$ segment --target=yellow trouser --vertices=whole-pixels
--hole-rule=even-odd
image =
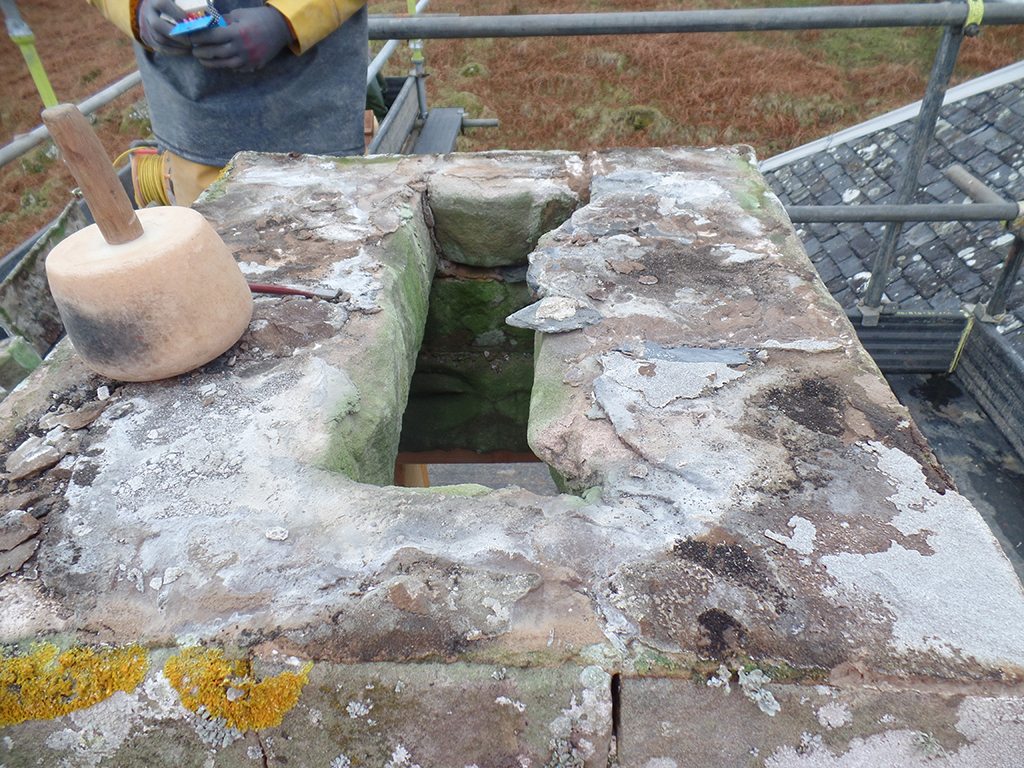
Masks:
[[[167,151],[171,182],[176,205],[190,207],[203,191],[218,178],[223,168],[193,162]]]
[[[192,162],[168,151],[166,153],[175,203],[180,206],[191,206],[201,193],[218,178],[223,168]],[[365,139],[367,146],[375,134],[378,124],[372,112],[368,110],[364,113]]]

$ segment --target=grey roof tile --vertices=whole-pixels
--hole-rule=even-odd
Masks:
[[[913,312],[924,312],[932,310],[927,300],[920,296],[915,295],[900,302],[900,309]]]
[[[948,288],[944,286],[933,296],[929,300],[933,309],[938,312],[955,312],[960,309],[960,298]]]
[[[880,238],[884,230],[884,224],[880,222],[868,222],[864,224],[864,228],[867,233],[876,239]]]
[[[1000,152],[1016,143],[1010,136],[993,126],[986,123],[984,127],[971,135],[974,140],[992,152]]]
[[[979,275],[975,272],[969,269],[956,269],[949,277],[948,284],[957,294],[961,295],[973,289],[980,288],[983,284]]]
[[[829,291],[834,296],[841,291],[848,289],[848,279],[844,276],[840,274],[836,274],[838,275],[826,281],[824,281]]]
[[[845,288],[837,292],[834,292],[833,297],[842,307],[849,308],[855,305],[857,298],[853,291],[848,288]]]
[[[1024,199],[1024,82],[1019,81],[942,108],[942,116],[912,197],[915,202],[961,203],[968,199],[944,175],[943,169],[955,161],[966,165],[969,171],[1007,198]],[[1011,241],[999,222],[907,222],[897,242],[895,262],[885,294],[906,308],[954,311],[962,301],[976,302],[990,295]],[[914,132],[913,122],[906,121],[895,126],[812,155],[768,175],[770,184],[783,200],[800,196],[802,204],[876,203],[893,202]],[[826,285],[843,306],[851,306],[856,299],[851,280],[863,291],[866,281],[864,275],[877,252],[877,244],[886,224],[874,222],[862,224],[805,224],[799,231]],[[1016,285],[1009,304],[1024,317],[1024,284]],[[1019,351],[1024,352],[1024,328],[1015,334]]]
[[[823,252],[823,248],[820,242],[816,238],[810,237],[803,240],[803,244],[807,255],[813,259],[816,255]]]
[[[848,248],[833,256],[842,275],[848,279],[863,271],[865,267],[864,261],[857,255]]]
[[[921,185],[927,185],[944,178],[945,177],[941,169],[930,163],[926,163],[923,167],[919,175],[918,182]]]
[[[1003,107],[1000,111],[998,116],[991,122],[996,128],[1006,133],[1013,133],[1019,126],[1021,116],[1009,108]]]
[[[916,289],[901,278],[898,278],[886,286],[885,293],[889,296],[891,300],[901,303],[917,295]]]
[[[878,248],[878,244],[872,236],[862,229],[860,233],[851,238],[849,241],[850,248],[863,259],[872,259]]]
[[[823,171],[828,168],[837,164],[835,159],[830,155],[826,153],[820,153],[815,156],[813,161],[815,166],[819,171]]]
[[[964,136],[951,143],[947,147],[951,155],[956,158],[960,163],[965,163],[971,160],[983,151],[983,148],[968,136]]]
[[[838,279],[845,280],[838,268],[831,259],[826,258],[819,261],[815,262],[815,266],[822,281],[827,284]]]
[[[975,288],[965,291],[960,294],[960,299],[962,303],[976,304],[983,300],[987,295],[985,286],[980,286]]]
[[[993,152],[989,150],[984,150],[970,160],[971,169],[975,175],[983,175],[988,173],[1003,164],[1002,160]]]
[[[972,132],[985,125],[985,119],[977,114],[975,111],[965,106],[960,107],[948,117],[949,121],[955,125],[959,131],[966,133]]]
[[[950,254],[931,262],[933,266],[936,270],[940,278],[948,282],[957,272],[962,263],[954,255]]]
[[[912,226],[904,232],[904,238],[907,243],[915,248],[920,246],[935,239],[936,235],[934,231],[927,222],[921,222]]]
[[[816,222],[808,225],[809,231],[813,233],[826,247],[829,240],[839,234],[839,231],[835,224],[824,222]]]
[[[1005,186],[1008,182],[1013,172],[1012,166],[1006,164],[1001,161],[1000,165],[986,173],[984,179],[986,183],[995,188],[999,189]]]
[[[997,97],[1000,102],[1015,112],[1019,115],[1024,116],[1024,97],[1019,90],[1008,90]]]
[[[841,165],[834,163],[822,170],[823,177],[831,182],[833,182],[844,175],[844,171]]]
[[[864,193],[874,204],[880,201],[880,200],[894,191],[892,187],[887,182],[879,181],[869,186]]]

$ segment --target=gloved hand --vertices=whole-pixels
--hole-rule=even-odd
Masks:
[[[191,45],[186,36],[178,37],[170,37],[169,32],[177,21],[185,20],[186,12],[172,0],[140,0],[137,9],[137,18],[140,38],[145,45],[158,53],[169,55],[185,55],[191,52]],[[168,21],[164,16],[173,18],[175,22]]]
[[[284,16],[272,6],[265,5],[260,7],[238,9],[223,16],[228,26],[210,28],[193,33],[189,36],[192,47],[192,54],[206,67],[252,71],[263,67],[287,45],[294,40],[291,29]]]

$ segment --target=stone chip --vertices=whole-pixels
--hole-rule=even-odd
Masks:
[[[9,551],[36,534],[41,529],[41,523],[29,513],[18,510],[14,510],[0,517],[0,551]]]

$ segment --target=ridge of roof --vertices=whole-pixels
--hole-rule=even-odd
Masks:
[[[762,173],[772,171],[819,152],[852,142],[863,137],[912,119],[918,115],[922,102],[918,101],[830,135],[763,160],[758,164]],[[1011,82],[1024,78],[1024,60],[947,89],[942,105],[951,104]]]

